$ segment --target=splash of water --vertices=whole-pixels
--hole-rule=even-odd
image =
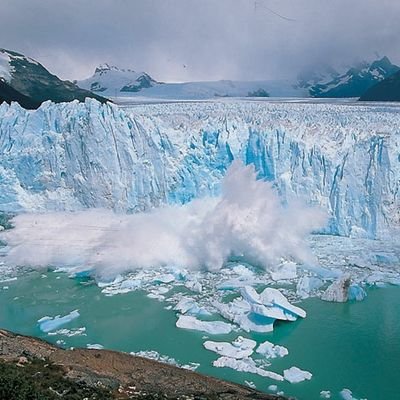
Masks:
[[[0,234],[0,238],[7,241],[10,249],[4,261],[11,265],[74,267],[79,266],[83,269],[94,269],[98,275],[110,277],[119,273],[139,268],[153,268],[170,265],[184,268],[218,270],[231,258],[241,258],[252,264],[267,268],[281,258],[291,258],[301,262],[311,262],[312,256],[305,241],[308,234],[325,224],[325,216],[322,211],[296,202],[283,206],[276,191],[269,182],[257,180],[253,166],[244,166],[240,161],[234,161],[223,179],[220,197],[199,199],[182,206],[166,206],[144,213],[129,215],[116,214],[108,210],[97,209],[70,213],[64,212],[18,215],[13,221],[15,228]]]

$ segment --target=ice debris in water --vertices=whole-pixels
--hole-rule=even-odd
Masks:
[[[192,316],[180,315],[175,325],[179,328],[194,330],[205,332],[209,334],[227,334],[231,332],[233,328],[233,325],[220,321],[202,321]]]
[[[50,332],[56,329],[61,326],[66,324],[79,317],[80,315],[78,310],[75,310],[62,317],[59,315],[55,316],[57,317],[52,317],[46,316],[42,318],[37,321],[39,325],[40,330],[46,333]]]
[[[309,380],[312,378],[312,374],[310,372],[302,370],[294,366],[290,368],[285,370],[284,371],[284,379],[291,383],[297,383],[301,382],[305,380]]]
[[[256,389],[256,384],[255,386],[254,382],[245,380],[244,383],[249,387],[253,389]]]
[[[257,345],[256,341],[239,336],[238,338],[231,343],[223,342],[206,341],[203,345],[206,349],[214,352],[222,356],[230,357],[236,359],[241,359],[249,357],[253,354],[253,350]]]
[[[88,344],[85,346],[89,349],[93,349],[100,350],[104,348],[104,346],[100,344]]]
[[[196,315],[203,315],[203,316],[212,314],[209,311],[204,308],[199,306],[197,302],[193,299],[189,297],[183,297],[176,305],[173,309],[182,313],[183,314],[187,314],[195,316]]]
[[[324,390],[320,392],[320,397],[324,399],[328,399],[331,398],[331,392],[326,390]]]
[[[54,331],[48,333],[49,336],[64,336],[69,337],[82,336],[86,336],[86,328],[84,327],[79,327],[81,328],[71,329],[61,329]]]
[[[283,381],[284,379],[282,376],[274,372],[265,370],[265,369],[259,367],[253,359],[249,358],[237,359],[231,357],[223,356],[213,362],[213,366],[220,368],[225,367],[233,369],[239,372],[244,372],[256,374],[265,377],[280,381]]]
[[[356,284],[351,284],[348,290],[348,299],[351,300],[362,301],[367,295],[365,291],[360,285]]]
[[[235,299],[231,302],[227,304],[216,302],[213,305],[218,309],[222,316],[237,324],[245,331],[266,332],[271,332],[273,329],[273,325],[276,319],[282,320],[294,321],[299,317],[305,318],[306,312],[300,308],[292,305],[279,290],[272,288],[267,288],[260,294],[253,288],[249,286],[245,286],[241,291],[242,299]]]
[[[325,301],[338,302],[346,302],[348,299],[348,290],[350,286],[350,277],[348,274],[344,274],[344,275],[330,285],[321,296],[321,299]]]
[[[276,269],[271,270],[271,276],[274,281],[289,280],[295,279],[297,276],[297,264],[293,262],[289,262],[285,261],[278,265]]]
[[[257,349],[256,352],[265,356],[267,359],[280,357],[280,358],[285,356],[288,355],[288,349],[283,346],[278,345],[274,345],[274,344],[268,341],[264,341],[266,342],[261,343]]]
[[[298,281],[296,288],[296,293],[300,298],[305,299],[309,297],[319,289],[320,289],[323,284],[322,280],[316,277],[302,276]]]

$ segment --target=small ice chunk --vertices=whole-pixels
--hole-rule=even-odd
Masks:
[[[263,355],[267,358],[272,358],[283,357],[287,355],[288,355],[288,349],[284,347],[279,345],[275,345],[269,341],[265,341],[265,342],[260,344],[256,351],[258,353]]]
[[[175,281],[175,276],[172,274],[163,274],[158,276],[152,281],[155,283],[162,283],[166,284]]]
[[[175,325],[179,328],[194,330],[205,332],[209,334],[229,334],[232,330],[232,325],[221,321],[202,321],[192,316],[180,315]]]
[[[173,309],[179,311],[183,314],[198,315],[212,315],[204,308],[200,307],[194,299],[190,298],[182,298],[176,305]]]
[[[56,329],[61,326],[66,324],[79,317],[80,315],[78,310],[75,310],[62,317],[58,314],[55,318],[47,316],[42,318],[37,321],[39,325],[40,330],[46,333],[50,332]]]
[[[309,297],[311,293],[316,291],[317,290],[323,285],[323,281],[321,279],[314,277],[303,276],[298,282],[296,288],[296,294],[300,297],[304,299]]]
[[[253,389],[256,389],[256,384],[255,386],[254,382],[245,380],[244,383],[249,387]]]
[[[267,371],[257,366],[254,360],[250,358],[246,358],[238,360],[230,357],[223,356],[219,358],[213,362],[213,366],[220,368],[225,367],[230,368],[236,370],[240,372],[246,372],[260,375],[261,376],[270,378],[275,380],[282,381],[284,380],[282,376],[276,373],[271,371]]]
[[[104,348],[104,346],[100,344],[88,344],[85,346],[89,349],[93,349],[100,350]]]
[[[304,371],[296,367],[291,367],[291,368],[284,370],[284,379],[291,383],[297,383],[301,382],[305,380],[309,380],[312,378],[312,374],[308,371]]]
[[[328,399],[331,398],[331,393],[330,391],[326,391],[324,390],[320,392],[320,397],[324,399]]]
[[[351,284],[348,290],[348,299],[351,300],[362,301],[367,295],[365,291],[362,287],[357,284]]]
[[[348,299],[348,293],[350,285],[350,279],[351,279],[349,274],[345,274],[330,285],[321,296],[321,299],[325,301],[338,302],[346,302]]]
[[[203,345],[206,349],[214,352],[222,356],[225,356],[237,359],[247,358],[252,354],[254,349],[257,344],[254,340],[249,339],[239,336],[236,340],[231,343],[223,342],[206,341]]]
[[[296,263],[292,262],[285,262],[281,264],[280,264],[275,271],[271,271],[271,277],[274,281],[289,280],[293,279],[297,277],[297,267]]]
[[[54,331],[48,333],[49,336],[60,336],[60,335],[68,337],[82,336],[86,336],[86,328],[84,327],[80,327],[82,328],[70,329],[61,329]]]
[[[269,387],[268,385],[268,390],[272,391],[273,392],[277,392],[278,390],[278,386],[276,385],[270,385]]]
[[[188,281],[184,283],[185,287],[194,292],[201,293],[202,293],[203,289],[203,288],[200,282],[196,281]]]
[[[291,304],[289,302],[283,294],[279,290],[272,288],[266,288],[260,295],[261,300],[264,305],[269,305],[267,304],[275,305],[284,309],[297,316],[304,318],[306,317],[306,312],[302,309]]]
[[[352,392],[352,391],[346,388],[345,388],[339,393],[343,400],[357,400],[353,397]]]

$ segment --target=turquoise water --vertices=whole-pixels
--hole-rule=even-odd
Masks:
[[[287,394],[302,399],[319,399],[320,390],[331,390],[333,399],[339,399],[338,391],[348,387],[356,398],[379,399],[400,399],[400,288],[392,286],[368,290],[368,296],[363,302],[342,304],[322,302],[318,299],[307,299],[300,304],[307,312],[307,318],[291,323],[277,323],[273,333],[243,335],[261,342],[266,340],[288,347],[289,355],[281,359],[273,360],[270,370],[280,373],[293,365],[314,373],[311,381],[294,384],[278,382],[252,374],[241,373],[225,368],[219,369],[211,366],[217,355],[203,349],[204,333],[175,328],[176,317],[174,311],[165,309],[167,304],[148,298],[144,292],[136,292],[106,297],[96,285],[69,278],[65,275],[49,272],[44,276],[37,272],[30,272],[14,281],[0,284],[0,327],[42,338],[54,343],[59,339],[65,340],[65,347],[84,347],[89,343],[100,343],[106,348],[124,351],[156,350],[161,354],[174,358],[181,364],[192,362],[200,363],[199,372],[242,383],[246,380],[254,382],[259,390],[268,391],[268,385],[276,385]],[[49,336],[38,329],[37,320],[46,315],[64,315],[75,309],[79,309],[80,317],[66,325],[67,329],[85,327],[87,336]],[[234,334],[213,336],[212,340],[230,341],[238,336]]]

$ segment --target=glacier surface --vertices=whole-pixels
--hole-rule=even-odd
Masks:
[[[372,238],[380,237],[399,225],[400,213],[400,117],[399,108],[394,106],[290,103],[247,101],[219,101],[196,103],[145,104],[125,107],[88,100],[84,103],[43,104],[37,111],[26,111],[16,104],[0,106],[0,210],[9,212],[55,210],[76,210],[101,207],[123,212],[138,212],[165,204],[186,203],[195,198],[219,193],[221,180],[233,159],[240,159],[246,164],[254,164],[260,178],[273,181],[284,201],[296,198],[305,199],[309,204],[323,206],[329,213],[329,223],[323,233]]]

